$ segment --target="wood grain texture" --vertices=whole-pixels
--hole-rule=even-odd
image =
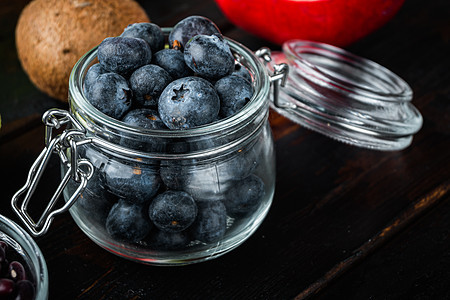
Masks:
[[[450,181],[447,181],[420,199],[415,202],[379,232],[362,245],[353,251],[351,256],[341,261],[319,279],[313,283],[294,298],[297,300],[306,299],[316,294],[325,288],[331,281],[335,279],[358,263],[365,259],[370,254],[375,251],[387,241],[391,239],[404,228],[421,217],[424,212],[438,204],[443,198],[447,196],[450,189]]]

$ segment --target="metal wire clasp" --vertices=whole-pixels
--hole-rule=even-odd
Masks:
[[[85,129],[72,116],[68,111],[57,109],[51,109],[44,114],[42,119],[45,126],[45,147],[31,167],[25,185],[13,195],[11,202],[13,209],[30,232],[35,237],[40,236],[46,233],[52,221],[55,216],[68,210],[84,190],[88,181],[93,175],[94,167],[88,160],[78,158],[78,146],[92,142],[85,137]],[[52,154],[57,154],[67,170],[55,192],[44,211],[37,222],[34,221],[27,211],[29,202],[41,178],[49,160]],[[55,209],[55,206],[68,183],[71,179],[79,184],[77,189],[61,207]],[[63,125],[67,125],[63,133],[53,137],[53,129],[58,129]],[[23,193],[25,195],[22,200]],[[66,155],[70,153],[69,157]]]
[[[281,102],[279,99],[280,86],[283,87],[285,86],[289,72],[289,68],[288,64],[284,63],[278,64],[273,64],[273,73],[270,77],[270,81],[273,86],[273,101],[274,105],[280,108],[290,107],[290,105]],[[268,47],[263,47],[255,52],[255,55],[261,58],[266,66],[272,60],[271,55],[271,51]]]

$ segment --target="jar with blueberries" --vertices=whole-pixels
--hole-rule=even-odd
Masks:
[[[229,45],[239,56],[239,60],[254,77],[253,85],[255,92],[250,104],[231,117],[205,125],[183,130],[145,129],[131,126],[100,113],[82,96],[83,76],[96,57],[95,49],[82,58],[75,67],[70,82],[70,101],[73,118],[86,130],[85,137],[91,141],[77,148],[79,157],[91,161],[94,171],[85,189],[70,211],[75,221],[88,236],[105,249],[127,258],[150,264],[185,264],[213,258],[233,249],[249,237],[261,223],[268,211],[273,198],[275,182],[275,164],[273,140],[268,122],[268,104],[266,100],[269,83],[263,67],[249,50],[230,40]]]
[[[398,150],[407,147],[422,124],[421,115],[410,102],[413,93],[405,82],[385,68],[330,45],[305,41],[291,41],[283,45],[283,53],[271,53],[266,47],[254,53],[238,42],[225,38],[211,21],[200,16],[184,19],[172,29],[160,29],[155,25],[131,24],[120,37],[109,38],[83,56],[74,67],[69,80],[69,97],[70,111],[51,109],[42,116],[46,127],[46,147],[31,168],[27,184],[13,196],[12,206],[32,234],[36,236],[46,233],[53,218],[58,214],[69,210],[76,223],[86,235],[103,248],[119,256],[142,263],[158,265],[179,265],[195,263],[218,257],[243,243],[258,227],[268,212],[275,192],[275,166],[274,143],[268,120],[269,107],[303,126],[352,145],[379,150]],[[62,181],[39,220],[35,223],[26,212],[28,203],[50,156],[56,153],[61,160]],[[186,36],[186,29],[197,31],[195,36]],[[61,196],[65,203],[58,208],[56,204]]]
[[[86,235],[103,248],[122,257],[147,264],[168,265],[182,265],[211,259],[226,253],[244,242],[259,226],[268,212],[273,198],[275,185],[275,160],[273,139],[268,121],[269,106],[267,99],[270,83],[264,66],[252,52],[237,42],[226,40],[233,54],[233,69],[235,64],[247,70],[254,91],[248,104],[232,115],[203,125],[177,130],[138,127],[101,112],[85,96],[84,84],[86,75],[91,66],[97,63],[98,46],[81,58],[75,66],[70,77],[69,96],[70,112],[59,110],[50,110],[42,117],[47,126],[47,153],[58,152],[62,161],[63,187],[54,194],[63,194],[66,204],[62,211],[70,206],[70,213],[77,224]],[[50,209],[43,214],[49,222],[27,222],[36,234],[41,234],[47,230],[51,220],[59,211]],[[61,126],[67,126],[62,134],[55,137],[52,131]],[[157,119],[150,110],[146,112],[146,118]],[[47,154],[41,154],[44,161]]]

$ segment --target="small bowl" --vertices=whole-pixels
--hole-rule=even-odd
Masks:
[[[47,266],[41,251],[30,235],[23,229],[14,222],[0,214],[0,240],[5,241],[10,249],[14,249],[17,255],[15,259],[16,260],[20,259],[20,262],[24,264],[24,266],[27,271],[29,279],[35,284],[35,300],[48,299],[48,287],[49,283]]]

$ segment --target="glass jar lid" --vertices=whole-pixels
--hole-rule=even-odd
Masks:
[[[378,150],[402,150],[411,144],[413,135],[422,127],[422,117],[420,113],[411,103],[412,91],[408,84],[395,74],[377,63],[350,53],[345,50],[326,44],[300,40],[292,40],[283,44],[283,52],[273,52],[271,60],[268,65],[269,70],[274,71],[274,66],[285,62],[289,68],[289,74],[284,86],[279,89],[278,98],[274,101],[272,94],[270,103],[271,107],[280,114],[305,127],[342,142],[361,147]]]

